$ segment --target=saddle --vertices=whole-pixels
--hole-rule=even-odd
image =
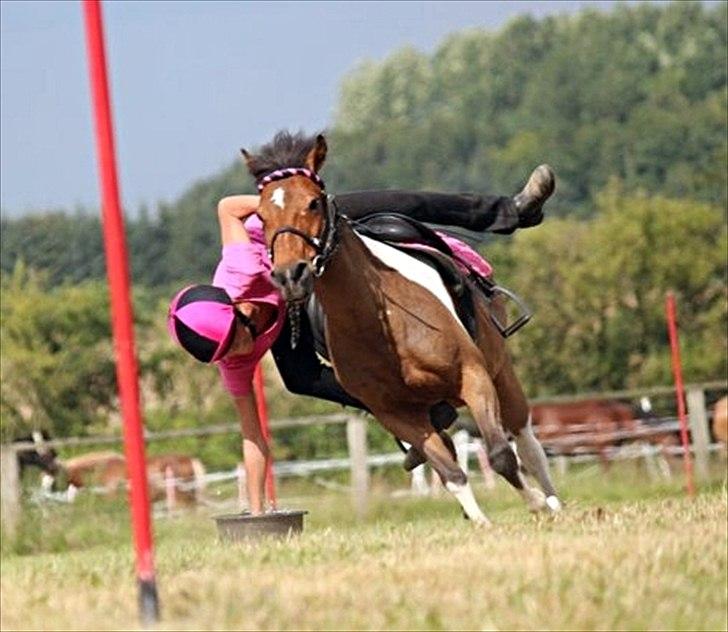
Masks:
[[[453,299],[458,316],[471,337],[475,339],[477,332],[474,292],[478,292],[490,303],[499,295],[515,304],[518,310],[518,315],[510,325],[502,323],[491,311],[490,317],[500,334],[505,338],[511,336],[530,320],[532,313],[522,300],[515,293],[495,283],[492,279],[477,272],[467,261],[457,256],[443,238],[425,224],[404,215],[393,213],[377,213],[353,222],[354,229],[365,236],[385,242],[430,265],[437,270]]]

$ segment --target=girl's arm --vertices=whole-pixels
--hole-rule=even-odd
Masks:
[[[255,195],[236,195],[223,198],[218,204],[218,216],[221,234],[222,244],[224,246],[235,243],[249,243],[250,240],[248,234],[243,225],[243,220],[254,213],[257,209],[259,204],[259,196]]]
[[[265,509],[265,483],[267,464],[270,458],[269,447],[263,435],[257,411],[255,396],[251,394],[234,398],[236,408],[238,412],[242,436],[244,464],[246,475],[246,485],[249,505],[251,513],[255,515],[262,513]]]

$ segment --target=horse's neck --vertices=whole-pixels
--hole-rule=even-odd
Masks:
[[[376,260],[346,222],[341,221],[338,227],[339,235],[339,243],[336,251],[329,262],[326,271],[316,282],[315,288],[317,296],[329,320],[337,314],[346,313],[356,313],[357,319],[362,320],[368,315],[376,317],[380,298],[378,290],[379,275]]]

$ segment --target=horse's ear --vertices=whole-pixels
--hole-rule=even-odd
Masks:
[[[242,155],[244,161],[250,173],[254,175],[253,173],[252,164],[253,157],[245,148],[241,148],[240,151]]]
[[[327,152],[327,144],[325,138],[321,133],[316,138],[314,146],[308,154],[305,160],[305,166],[313,172],[318,172],[323,165]]]

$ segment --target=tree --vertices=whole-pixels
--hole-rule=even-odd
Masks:
[[[536,311],[534,319],[513,341],[516,366],[533,394],[601,390],[666,383],[671,379],[664,310],[664,294],[670,289],[677,293],[685,370],[688,380],[714,379],[726,376],[728,289],[726,285],[726,228],[720,208],[708,204],[643,195],[626,196],[615,185],[598,197],[598,215],[590,221],[548,220],[541,227],[516,234],[512,246],[500,245],[488,251],[496,263],[500,280],[522,294]]]

